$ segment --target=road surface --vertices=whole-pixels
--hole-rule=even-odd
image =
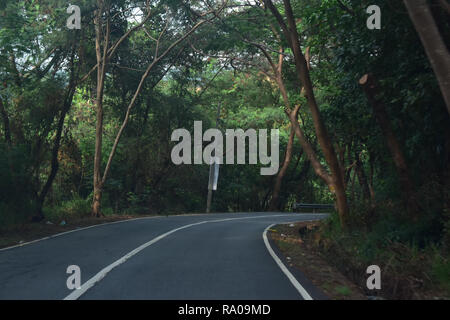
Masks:
[[[264,229],[273,224],[318,219],[325,216],[316,214],[274,213],[236,213],[145,218],[96,226],[64,234],[48,239],[0,251],[0,299],[111,299],[224,300],[292,300],[308,298],[325,298],[299,271],[286,267],[282,258],[272,244],[263,239]],[[80,266],[82,287],[77,290],[69,290],[66,283],[69,276],[66,272],[69,265]],[[276,262],[279,255],[281,261]]]

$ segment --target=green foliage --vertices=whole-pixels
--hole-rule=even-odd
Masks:
[[[450,261],[446,258],[442,257],[439,252],[436,252],[432,264],[432,269],[431,274],[433,278],[433,280],[445,290],[446,290],[449,295],[450,295]]]
[[[82,199],[75,196],[74,198],[70,200],[62,201],[59,205],[45,208],[44,214],[47,220],[53,223],[59,223],[64,220],[66,221],[75,220],[90,216],[91,208],[91,199]]]
[[[336,287],[335,288],[335,292],[340,295],[345,296],[347,296],[351,294],[351,292],[350,288],[349,288],[345,286],[338,286]]]
[[[4,144],[0,144],[0,225],[7,225],[20,223],[24,221],[27,217],[28,212],[33,211],[36,206],[34,194],[29,175],[29,169],[32,159],[28,157],[29,151],[26,145],[18,145],[10,148]]]
[[[351,215],[352,227],[348,232],[342,230],[337,213],[333,213],[322,225],[319,231],[319,240],[316,244],[326,258],[333,262],[341,271],[356,282],[360,281],[360,274],[365,273],[365,268],[370,265],[375,264],[381,267],[383,284],[381,295],[386,298],[418,298],[423,296],[414,296],[424,289],[431,290],[444,290],[444,294],[450,294],[449,287],[450,277],[448,260],[437,243],[442,236],[441,224],[438,217],[431,216],[413,225],[407,218],[391,214],[396,211],[391,207],[377,210],[376,215],[372,209],[373,217],[367,217],[366,211],[353,211]]]

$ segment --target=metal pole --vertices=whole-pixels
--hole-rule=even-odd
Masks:
[[[212,200],[212,191],[210,188],[208,191],[207,202],[207,206],[206,213],[210,213],[211,204]]]
[[[213,161],[210,165],[210,173],[209,178],[208,189],[207,204],[206,213],[210,213],[212,200],[213,186],[212,188],[213,183],[212,179],[214,179],[214,176],[215,164]],[[216,121],[216,129],[218,126],[218,124],[220,116],[220,112],[221,106],[219,101],[218,105]],[[214,151],[214,157],[215,155],[215,149]]]

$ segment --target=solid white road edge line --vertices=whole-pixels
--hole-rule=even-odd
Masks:
[[[306,290],[297,280],[287,268],[275,253],[270,245],[270,244],[267,237],[267,232],[270,228],[274,226],[276,224],[271,224],[264,230],[263,235],[263,239],[267,249],[272,257],[280,268],[290,281],[295,288],[300,294],[303,298],[305,300],[314,300],[311,296]]]
[[[113,263],[104,268],[94,276],[84,283],[80,288],[75,290],[70,294],[62,300],[76,300],[84,294],[88,290],[101,280],[112,270],[116,267],[122,264],[135,255],[141,251],[162,239],[180,230],[199,225],[207,223],[225,222],[226,221],[247,219],[262,218],[276,217],[293,216],[292,214],[284,214],[280,215],[269,215],[249,217],[231,218],[215,220],[208,220],[190,224],[174,229],[163,234],[147,242],[133,250]]]

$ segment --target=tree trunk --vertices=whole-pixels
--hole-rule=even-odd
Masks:
[[[363,166],[363,164],[358,153],[356,153],[355,156],[356,159],[355,168],[358,178],[358,180],[362,189],[363,199],[367,201],[370,201],[371,199],[369,186],[366,174],[365,173]]]
[[[326,183],[329,188],[336,196],[336,200],[337,208],[340,214],[341,222],[345,223],[345,213],[342,217],[340,212],[348,212],[347,202],[345,192],[342,188],[342,192],[336,192],[337,188],[335,188],[335,181],[322,165],[317,157],[316,153],[301,128],[298,121],[297,116],[300,106],[298,105],[292,110],[285,86],[280,73],[278,71],[276,79],[285,104],[292,127],[305,153],[317,176],[321,178]],[[345,227],[345,224],[342,225]]]
[[[103,104],[104,82],[104,78],[106,71],[106,59],[108,50],[109,34],[109,27],[107,28],[103,45],[104,45],[104,53],[101,52],[101,45],[103,41],[103,29],[102,16],[104,11],[103,0],[98,0],[98,7],[96,11],[95,24],[96,37],[95,42],[97,65],[97,77],[96,100],[96,136],[94,162],[93,183],[94,189],[94,193],[92,209],[92,216],[99,217],[102,215],[101,210],[101,201],[103,189],[103,186],[101,174],[102,148],[103,128]]]
[[[431,65],[433,69],[440,87],[447,109],[450,115],[450,56],[448,49],[441,36],[431,11],[427,3],[427,0],[404,0],[404,3],[408,11],[410,17],[420,38]],[[448,4],[443,7],[448,9]]]
[[[297,116],[300,107],[298,104],[293,111],[292,109],[284,82],[281,75],[281,72],[278,72],[276,76],[276,80],[284,102],[292,128],[309,160],[310,161],[315,173],[330,187],[332,183],[332,179],[320,162],[313,148],[308,140],[299,124]]]
[[[367,74],[360,79],[359,83],[363,88],[376,118],[391,154],[398,174],[403,196],[403,200],[408,211],[408,212],[412,217],[417,218],[420,208],[416,200],[414,190],[414,185],[409,173],[406,161],[402,150],[395,134],[393,130],[384,104],[377,96],[379,89],[373,75]]]
[[[50,190],[54,180],[57,174],[59,167],[58,155],[60,148],[62,133],[66,116],[72,104],[73,98],[75,91],[75,84],[73,81],[69,87],[69,91],[64,102],[63,109],[59,118],[58,123],[56,136],[53,144],[53,148],[51,158],[51,170],[45,184],[38,197],[38,205],[36,219],[40,221],[44,218],[42,209],[47,195]]]
[[[346,172],[347,171],[345,165],[345,160],[346,146],[342,147],[338,144],[340,143],[336,143],[336,146],[338,161],[341,172],[341,176],[343,177],[343,181],[344,189],[347,189],[347,185]],[[351,171],[351,168],[348,170]]]
[[[276,178],[273,190],[272,197],[269,208],[270,211],[275,211],[279,210],[279,196],[281,188],[282,181],[286,173],[292,158],[292,151],[294,142],[294,138],[295,134],[294,130],[291,128],[289,139],[286,150],[286,153],[282,168],[280,170]]]
[[[370,193],[371,203],[372,201],[372,206],[375,206],[375,191],[373,186],[374,174],[374,159],[369,150],[369,170],[368,185]]]
[[[56,136],[53,143],[53,147],[51,157],[51,170],[46,182],[39,195],[37,202],[38,206],[36,215],[33,219],[39,221],[44,219],[43,210],[44,203],[50,189],[57,174],[59,167],[58,155],[60,148],[63,129],[66,116],[72,105],[74,95],[77,87],[75,66],[74,62],[76,51],[76,39],[72,48],[72,53],[70,59],[70,80],[67,87],[60,116],[58,122]]]

